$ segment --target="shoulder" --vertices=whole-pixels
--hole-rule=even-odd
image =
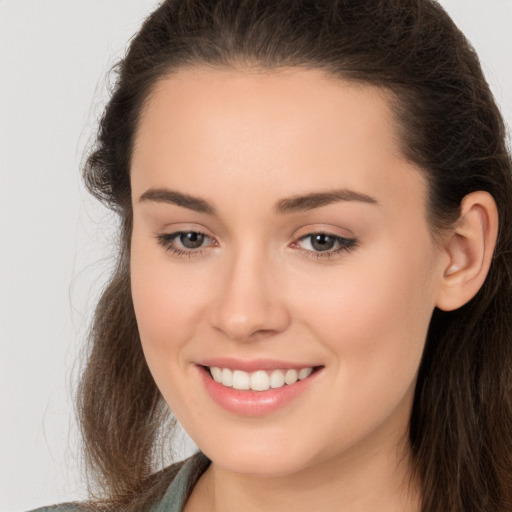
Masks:
[[[168,512],[181,511],[184,502],[190,493],[193,487],[210,462],[201,452],[187,459],[173,464],[150,477],[151,482],[150,486],[153,504],[151,511],[159,511],[164,510]],[[71,502],[56,505],[46,506],[29,511],[31,512],[115,512],[111,509],[88,503]],[[137,499],[128,510],[147,510],[147,499],[151,496],[146,496],[142,501],[139,508],[137,504]]]
[[[32,510],[31,512],[90,512],[91,509],[77,503],[66,503],[58,505],[47,506]]]

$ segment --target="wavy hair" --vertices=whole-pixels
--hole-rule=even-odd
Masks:
[[[140,112],[157,81],[180,69],[199,65],[234,68],[257,66],[267,69],[290,67],[320,69],[338,78],[382,87],[391,92],[404,155],[424,171],[429,186],[428,217],[434,234],[453,225],[458,217],[462,198],[475,190],[489,191],[498,206],[500,227],[498,240],[488,277],[478,294],[466,305],[452,312],[434,311],[419,372],[409,427],[409,439],[414,459],[414,470],[421,483],[422,512],[499,512],[512,509],[512,194],[511,161],[507,148],[504,123],[484,77],[475,51],[439,4],[431,0],[166,0],[147,18],[116,68],[116,82],[100,123],[96,142],[82,171],[89,191],[120,215],[119,261],[96,309],[90,336],[90,350],[78,393],[78,408],[88,466],[104,485],[103,508],[143,511],[162,496],[170,477],[166,471],[155,473],[154,461],[162,426],[171,416],[151,376],[143,356],[131,298],[129,258],[132,217],[130,197],[130,163]]]

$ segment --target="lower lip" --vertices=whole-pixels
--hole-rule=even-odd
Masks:
[[[220,406],[226,410],[233,413],[244,416],[260,416],[269,414],[283,407],[302,394],[310,386],[315,382],[322,371],[321,369],[314,371],[310,376],[291,385],[285,385],[279,388],[274,389],[272,388],[266,391],[238,390],[224,386],[216,382],[212,377],[208,369],[198,365],[199,372],[206,388],[212,399]]]

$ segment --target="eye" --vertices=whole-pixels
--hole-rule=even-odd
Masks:
[[[195,232],[191,232],[187,233],[181,233],[177,234],[176,238],[183,247],[187,249],[197,249],[202,246],[204,242],[207,237],[204,234]]]
[[[306,237],[301,239],[302,242],[307,241],[309,242],[305,245],[309,245],[308,249],[322,252],[325,251],[332,250],[336,245],[337,239],[333,236],[321,233],[317,234],[307,235]]]
[[[348,251],[357,245],[357,240],[326,233],[310,233],[300,238],[294,245],[298,248],[312,254],[315,258],[324,257],[330,257],[344,251]]]
[[[216,245],[216,242],[210,237],[204,233],[192,231],[182,231],[168,234],[161,234],[156,236],[159,244],[172,253],[178,256],[186,256],[191,257],[200,253],[209,246]]]

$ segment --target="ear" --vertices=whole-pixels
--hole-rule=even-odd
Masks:
[[[498,229],[498,214],[496,204],[493,198],[489,193],[482,191],[476,191],[465,196],[461,204],[461,214],[454,228],[450,231],[445,239],[444,248],[448,262],[442,270],[441,285],[438,291],[436,306],[440,309],[447,311],[455,310],[470,301],[476,294],[483,284],[488,273],[496,244]]]

